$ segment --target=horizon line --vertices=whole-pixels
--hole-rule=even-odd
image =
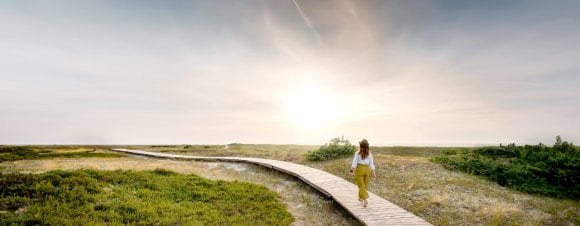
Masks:
[[[51,143],[53,144],[42,143],[0,144],[0,146],[164,146],[173,146],[196,145],[230,145],[234,144],[251,145],[287,145],[310,146],[320,146],[325,144],[286,143],[247,143],[233,142],[231,143],[135,143],[101,144],[79,143]],[[523,143],[513,142],[505,143],[500,142],[496,143],[414,143],[380,143],[375,145],[371,145],[371,147],[441,147],[477,147],[494,146],[505,145],[513,143],[520,146],[527,145],[537,145],[538,143],[530,144],[532,143]],[[352,144],[356,146],[355,142],[350,144]]]

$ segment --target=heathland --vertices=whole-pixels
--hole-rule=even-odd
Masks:
[[[30,153],[20,160],[0,162],[0,169],[3,180],[32,176],[37,180],[45,175],[62,174],[71,175],[77,180],[79,170],[89,169],[98,174],[103,173],[116,177],[121,177],[128,173],[145,174],[162,170],[179,173],[179,177],[171,179],[180,186],[167,187],[152,192],[163,192],[155,202],[142,200],[138,194],[147,190],[159,182],[153,177],[146,176],[146,181],[133,181],[129,184],[116,186],[109,181],[100,181],[98,177],[96,181],[104,186],[100,192],[105,194],[92,194],[84,208],[69,209],[74,200],[62,199],[65,188],[70,178],[60,181],[51,182],[58,192],[44,191],[50,195],[44,198],[58,201],[58,206],[66,211],[46,211],[44,215],[39,215],[39,210],[45,204],[43,199],[31,197],[29,193],[5,193],[0,202],[0,225],[11,223],[26,223],[82,224],[87,219],[79,218],[73,222],[66,221],[71,217],[87,210],[94,210],[93,215],[98,215],[106,209],[95,208],[95,203],[109,193],[118,191],[133,197],[122,196],[125,200],[107,198],[103,203],[107,203],[107,212],[111,217],[96,216],[95,222],[101,222],[107,224],[152,224],[159,222],[192,225],[223,224],[248,225],[358,225],[358,222],[326,197],[300,181],[288,175],[273,170],[250,164],[167,160],[120,154],[108,151],[105,146],[25,146],[17,149],[22,153]],[[206,189],[183,182],[183,176],[198,177],[229,186],[235,186],[241,182],[259,187],[257,191],[269,190],[266,194],[275,197],[265,202],[260,200],[251,192],[223,189],[225,199],[220,201],[221,204],[244,209],[252,209],[256,214],[247,214],[243,211],[228,211],[220,206],[213,206],[211,202],[202,201],[209,208],[201,209],[193,218],[185,213],[168,208],[160,209],[157,214],[147,211],[160,206],[153,203],[172,203],[177,206],[195,203],[194,199],[175,200],[170,198],[176,196],[187,196],[188,192],[199,191],[203,194]],[[11,182],[2,184],[2,190],[14,188],[28,188],[40,192],[46,189],[36,185],[28,186]],[[272,216],[281,209],[291,214],[292,223],[282,215],[276,216],[276,222],[272,223]],[[277,202],[283,206],[270,206],[270,211],[257,206]],[[53,153],[55,157],[38,156],[40,153]],[[151,183],[144,188],[137,188],[140,183]],[[77,189],[86,190],[85,186],[76,184]],[[93,153],[100,157],[90,156],[85,153]],[[226,210],[217,215],[215,210]],[[210,188],[210,190],[220,189],[219,186]],[[250,204],[244,200],[256,200]],[[134,175],[130,178],[144,178]]]
[[[402,147],[371,147],[377,169],[377,177],[372,179],[369,190],[436,225],[580,225],[580,204],[578,200],[570,197],[552,196],[540,193],[533,193],[505,185],[473,173],[455,170],[434,161],[439,156],[447,156],[451,153],[469,153],[476,152],[476,148]],[[182,145],[114,146],[119,147],[196,156],[245,156],[283,160],[306,165],[323,170],[352,181],[352,176],[349,172],[351,156],[347,156],[325,161],[311,161],[306,158],[308,152],[319,148],[319,146],[293,145],[268,145],[231,144],[227,145]],[[62,155],[58,160],[49,159],[2,162],[3,172],[28,171],[42,170],[47,165],[38,166],[38,164],[46,164],[50,161],[67,161]],[[102,150],[110,147],[103,146],[69,147],[45,146],[43,147],[29,147],[36,150],[57,150],[78,148]],[[334,224],[352,224],[352,221],[346,220]],[[330,208],[340,208],[333,205],[324,205],[326,210]],[[295,208],[287,205],[288,209],[294,215]],[[91,159],[95,157],[77,157],[72,159]]]
[[[455,152],[460,153],[471,153],[479,148],[417,147],[371,147],[377,169],[377,177],[371,180],[369,190],[436,225],[580,225],[580,203],[577,199],[562,197],[555,197],[521,191],[510,187],[503,186],[492,180],[475,174],[449,169],[435,161],[436,157]],[[202,156],[246,156],[281,160],[293,162],[324,170],[353,182],[353,176],[348,172],[352,157],[347,156],[325,161],[311,161],[307,159],[308,153],[319,148],[319,146],[289,145],[271,145],[229,144],[226,149],[222,146],[200,145],[168,146],[143,146],[134,148],[169,153]]]

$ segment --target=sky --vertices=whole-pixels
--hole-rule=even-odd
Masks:
[[[228,143],[321,144],[334,137],[343,136],[354,143],[366,137],[372,145],[476,145],[514,142],[520,144],[554,143],[557,134],[565,140],[580,143],[580,8],[580,1],[407,1],[294,0],[186,1],[8,1],[0,0],[0,144],[224,144]]]

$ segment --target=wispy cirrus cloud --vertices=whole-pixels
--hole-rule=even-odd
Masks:
[[[571,1],[546,2],[540,1],[484,2],[434,1],[430,2],[336,1],[292,1],[270,2],[255,1],[224,4],[213,2],[122,2],[110,1],[86,3],[70,2],[2,2],[0,9],[0,143],[220,143],[237,142],[260,143],[321,143],[333,136],[344,135],[352,139],[366,137],[378,144],[471,144],[504,142],[549,143],[557,133],[578,144],[580,135],[574,125],[580,124],[580,94],[576,91],[580,84],[579,30],[575,28],[580,15],[578,3]],[[289,123],[285,101],[302,87],[313,83],[345,104],[348,114],[341,121],[320,130],[308,130],[297,128]]]

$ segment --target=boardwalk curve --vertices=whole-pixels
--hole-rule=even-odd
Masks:
[[[369,191],[369,203],[366,208],[357,200],[358,188],[357,186],[339,177],[324,171],[306,166],[289,162],[275,160],[255,158],[237,157],[209,157],[189,156],[161,153],[127,149],[110,149],[114,151],[153,157],[164,158],[193,160],[212,161],[222,161],[243,162],[257,164],[269,168],[294,176],[308,184],[317,190],[331,198],[340,205],[355,218],[366,225],[432,225],[421,218],[386,200]]]

